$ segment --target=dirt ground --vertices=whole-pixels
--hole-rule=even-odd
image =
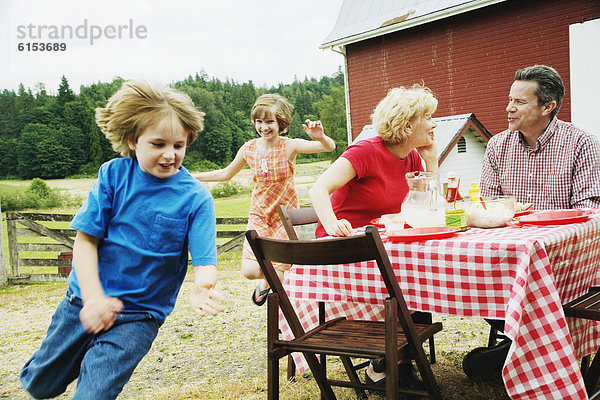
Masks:
[[[186,298],[192,281],[186,280],[180,293],[175,309],[162,327],[150,351],[141,362],[119,398],[132,399],[150,396],[153,390],[184,384],[206,384],[211,381],[260,375],[266,370],[266,347],[264,341],[266,328],[264,314],[267,308],[260,308],[251,303],[249,297],[253,287],[252,282],[239,277],[235,279],[222,275],[218,286],[227,298],[227,310],[215,317],[200,318],[189,309]],[[39,347],[56,306],[62,299],[66,290],[66,283],[27,286],[23,285],[0,288],[0,399],[12,400],[31,399],[21,387],[18,377],[20,369],[33,353]],[[56,399],[69,399],[76,388],[72,383],[65,394]]]
[[[260,391],[266,388],[266,339],[265,307],[256,307],[249,299],[254,283],[243,279],[236,270],[222,271],[218,288],[227,296],[227,310],[215,317],[201,318],[191,312],[186,301],[191,282],[187,279],[184,284],[174,311],[162,327],[150,351],[141,362],[118,399],[176,399],[185,397],[164,397],[165,390],[176,393],[179,387],[215,389],[209,398],[246,399],[244,395],[224,395],[218,391],[222,382],[243,382],[239,385],[258,384]],[[0,288],[0,400],[23,400],[31,398],[21,387],[18,376],[20,369],[41,343],[55,308],[64,295],[66,286],[65,282],[40,285],[19,285]],[[444,330],[435,336],[438,362],[431,368],[448,399],[505,399],[502,383],[477,385],[467,379],[460,366],[461,359],[470,349],[485,344],[489,326],[480,319],[434,315],[434,319],[444,323]],[[71,384],[59,400],[69,399],[74,392],[75,384]],[[319,396],[303,395],[303,399],[317,399]],[[295,394],[281,399],[296,399]],[[265,392],[255,398],[266,398]]]

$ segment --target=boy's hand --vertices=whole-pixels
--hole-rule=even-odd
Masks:
[[[86,300],[83,307],[79,314],[80,320],[86,332],[94,334],[107,330],[111,328],[116,318],[116,315],[122,311],[123,307],[123,303],[117,298],[105,296],[87,299]]]
[[[324,134],[323,126],[322,125],[321,121],[312,121],[308,119],[307,119],[303,125],[302,125],[304,129],[308,136],[309,136],[314,140],[319,140],[323,138]]]
[[[224,296],[219,292],[211,288],[194,285],[189,296],[189,303],[192,310],[201,316],[208,314],[213,315],[213,316],[224,310],[225,308],[221,303],[225,300]]]

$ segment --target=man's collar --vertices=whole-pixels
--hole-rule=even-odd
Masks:
[[[542,134],[538,137],[536,141],[536,145],[533,149],[534,151],[543,148],[548,141],[554,136],[555,132],[555,127],[557,123],[557,117],[555,116],[550,122]],[[521,142],[526,146],[532,148],[528,144],[523,133],[520,131],[518,131]]]

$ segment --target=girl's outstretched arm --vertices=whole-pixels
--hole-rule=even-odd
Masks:
[[[243,169],[246,164],[245,155],[245,146],[241,146],[234,159],[227,167],[217,170],[206,172],[202,172],[191,175],[200,181],[207,181],[211,182],[220,181],[227,181],[234,177],[238,173]]]
[[[308,153],[329,152],[334,150],[336,146],[334,141],[324,133],[324,130],[321,121],[315,121],[307,120],[303,127],[308,136],[314,139],[311,141],[303,139],[292,139],[292,146],[288,146],[288,158],[291,159],[300,153]]]

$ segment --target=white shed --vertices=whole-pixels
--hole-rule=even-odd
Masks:
[[[438,149],[439,170],[441,182],[445,182],[449,171],[455,172],[460,179],[460,192],[463,196],[467,194],[472,182],[479,183],[483,158],[487,144],[492,135],[477,119],[473,113],[433,118],[437,125],[435,132]],[[372,125],[366,125],[353,142],[377,135]]]

